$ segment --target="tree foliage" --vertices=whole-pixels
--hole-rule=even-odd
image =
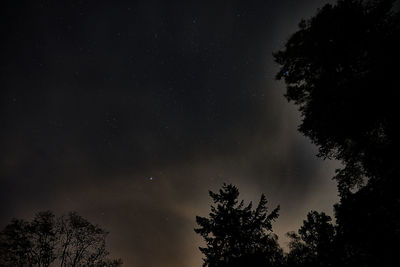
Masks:
[[[72,212],[67,215],[57,218],[51,211],[46,211],[37,213],[32,222],[17,219],[13,219],[4,229],[0,234],[0,266],[37,266],[44,267],[53,266],[68,267],[89,266],[116,267],[122,265],[122,260],[112,260],[107,258],[108,253],[105,246],[105,240],[108,233],[98,226],[91,223],[77,214]]]
[[[239,191],[236,186],[224,184],[218,193],[208,192],[213,201],[214,205],[211,205],[211,211],[208,218],[196,216],[196,220],[199,227],[195,229],[195,232],[201,235],[206,243],[206,247],[199,248],[205,256],[203,266],[215,267],[226,266],[276,266],[282,261],[282,251],[277,242],[277,237],[272,231],[272,223],[278,216],[279,206],[268,214],[267,201],[263,194],[257,206],[254,210],[251,201],[246,207],[243,200],[239,202]]]
[[[322,212],[320,213],[312,211],[307,214],[307,220],[304,221],[302,227],[298,230],[298,234],[293,232],[287,233],[291,240],[289,244],[290,251],[287,256],[287,261],[289,266],[307,267],[334,266],[335,260],[335,229],[331,222],[331,217]]]
[[[400,241],[400,200],[398,187],[378,182],[374,183],[369,183],[355,194],[348,195],[346,198],[342,198],[339,204],[335,207],[337,227],[337,245],[339,249],[343,263],[342,266],[384,266],[393,267],[398,265],[397,248]]]
[[[336,223],[335,244],[340,262],[337,266],[397,266],[396,246],[400,241],[400,196],[398,192],[399,162],[399,143],[398,110],[400,76],[398,74],[400,58],[400,25],[399,0],[339,0],[335,5],[329,4],[320,9],[314,17],[300,22],[298,31],[291,36],[282,50],[274,54],[276,62],[281,66],[276,79],[283,79],[287,85],[286,98],[297,105],[302,115],[302,122],[298,129],[319,147],[319,157],[339,159],[343,164],[343,168],[338,170],[335,178],[338,182],[340,201],[335,207]],[[304,242],[293,242],[302,247]]]
[[[340,192],[345,195],[350,190],[363,185],[366,179],[394,179],[400,174],[397,167],[399,146],[399,127],[397,127],[397,109],[400,93],[398,89],[400,82],[398,67],[400,60],[400,14],[394,7],[395,0],[339,0],[336,5],[326,4],[312,19],[300,21],[298,31],[293,34],[287,42],[284,49],[274,54],[276,62],[281,65],[276,79],[283,79],[287,86],[286,98],[299,106],[303,119],[299,129],[303,133],[319,146],[320,156],[339,159],[344,163],[344,168],[338,171],[337,176]]]

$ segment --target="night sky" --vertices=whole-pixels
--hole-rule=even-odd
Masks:
[[[256,200],[265,192],[271,208],[281,204],[280,216],[274,226],[283,247],[287,239],[283,233],[297,229],[309,210],[314,209],[332,214],[332,206],[337,200],[336,184],[331,180],[338,163],[318,160],[316,147],[296,130],[301,118],[293,103],[286,103],[284,84],[273,80],[278,67],[273,61],[272,53],[282,47],[301,19],[312,16],[328,0],[220,1],[190,3],[186,1],[125,1],[36,1],[10,1],[2,3],[1,11],[0,134],[0,197],[1,205],[0,224],[2,228],[13,218],[31,218],[38,211],[51,210],[60,215],[69,211],[77,211],[80,215],[110,231],[108,245],[112,257],[122,257],[126,266],[166,267],[173,266],[192,267],[201,266],[202,256],[198,249],[202,239],[194,233],[196,215],[207,216],[210,203],[207,190],[216,190],[225,182],[237,184],[244,200]]]

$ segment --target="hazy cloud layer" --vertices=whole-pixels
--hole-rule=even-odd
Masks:
[[[277,68],[272,59],[272,52],[280,48],[302,18],[313,14],[323,1],[287,1],[232,1],[215,4],[164,3],[155,1],[136,3],[88,1],[66,1],[66,4],[41,2],[14,3],[2,10],[2,27],[7,30],[1,74],[1,131],[0,135],[1,227],[13,217],[29,217],[39,210],[50,209],[58,213],[73,210],[110,230],[109,243],[112,255],[123,258],[127,266],[201,266],[201,255],[197,248],[202,240],[194,234],[195,215],[206,215],[209,207],[208,189],[216,190],[224,181],[238,184],[244,199],[256,201],[262,192],[266,194],[272,207],[281,204],[281,215],[274,227],[284,241],[283,233],[296,229],[309,209],[320,209],[330,212],[336,199],[335,185],[330,179],[337,164],[316,159],[316,147],[296,131],[300,118],[294,106],[283,98],[283,85],[273,80]]]

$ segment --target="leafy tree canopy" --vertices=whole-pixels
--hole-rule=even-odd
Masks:
[[[287,85],[286,98],[298,105],[303,121],[298,129],[319,147],[319,157],[340,159],[344,167],[337,171],[336,178],[341,199],[335,207],[336,222],[335,235],[336,253],[340,255],[340,266],[397,266],[396,245],[400,240],[399,230],[400,204],[397,182],[400,173],[398,165],[399,159],[399,144],[398,109],[400,76],[398,65],[400,61],[400,25],[399,0],[340,0],[334,5],[329,4],[320,9],[314,17],[300,22],[298,31],[291,36],[282,50],[274,54],[276,62],[281,66],[276,79],[283,79]],[[309,251],[306,240],[300,235],[292,235],[294,250],[290,253]]]
[[[335,158],[344,162],[344,168],[338,171],[336,178],[339,183],[339,190],[343,195],[365,183],[365,179],[393,179],[400,174],[397,166],[399,146],[398,107],[400,78],[398,65],[400,61],[400,18],[398,10],[394,9],[395,0],[339,0],[335,5],[327,4],[312,18],[300,22],[298,31],[293,34],[287,42],[284,49],[274,54],[276,62],[281,66],[276,79],[283,79],[287,86],[286,98],[299,106],[303,120],[298,129],[319,146],[319,155],[326,158]]]

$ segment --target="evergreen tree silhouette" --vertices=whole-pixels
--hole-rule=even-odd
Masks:
[[[277,242],[277,237],[272,231],[272,223],[278,216],[279,206],[268,214],[267,201],[263,194],[257,206],[254,210],[251,201],[246,207],[243,200],[239,202],[239,192],[238,188],[230,184],[224,184],[217,194],[210,191],[209,194],[213,201],[209,218],[196,216],[196,220],[199,227],[195,229],[195,232],[201,235],[206,243],[206,247],[200,249],[205,256],[203,266],[213,267],[228,266],[279,266],[282,260],[282,251]]]

